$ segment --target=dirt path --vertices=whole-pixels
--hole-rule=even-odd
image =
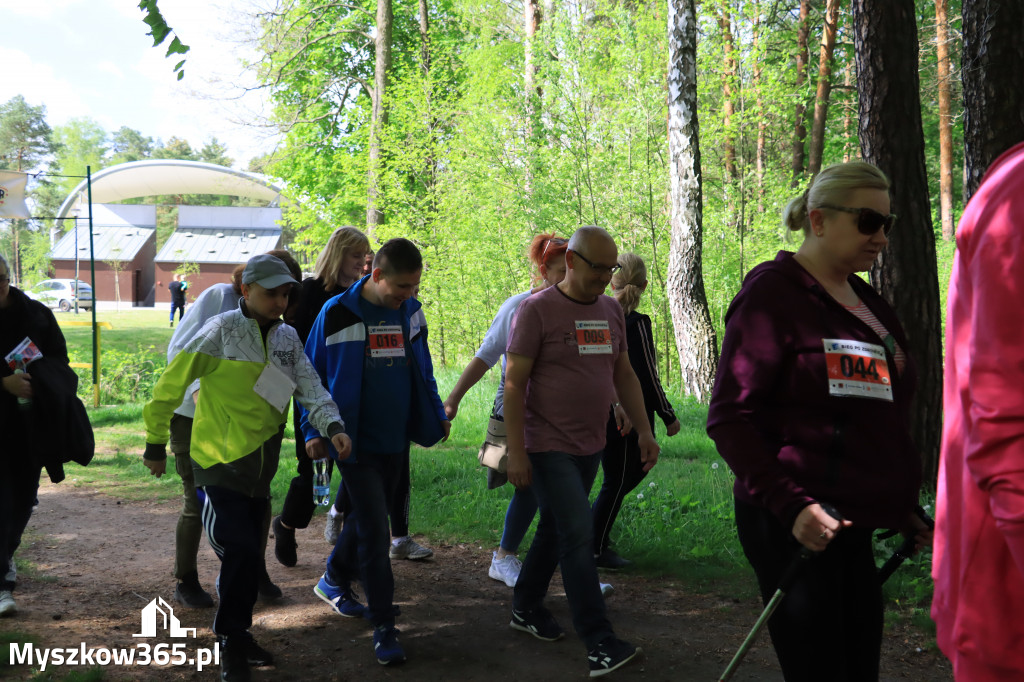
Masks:
[[[270,574],[286,596],[276,604],[258,604],[252,629],[259,642],[277,656],[277,667],[256,670],[254,680],[567,680],[588,678],[584,647],[574,635],[551,645],[507,628],[512,590],[486,576],[490,549],[467,545],[435,546],[435,558],[422,563],[395,561],[396,599],[403,611],[398,621],[409,662],[400,668],[382,668],[374,660],[367,623],[336,616],[311,593],[328,552],[317,516],[312,528],[299,532],[299,564],[285,569],[268,553]],[[170,639],[165,631],[148,640],[132,637],[140,631],[140,610],[158,596],[175,606],[171,570],[177,502],[130,502],[67,485],[55,486],[46,483],[18,558],[34,565],[35,571],[22,571],[17,597],[20,614],[1,623],[2,629],[29,632],[41,647],[129,647],[186,641],[189,655],[197,648],[213,647],[211,610],[174,609],[183,626],[197,629],[196,639]],[[608,601],[609,613],[619,635],[645,649],[645,660],[615,674],[615,680],[716,680],[759,613],[757,602],[737,603],[714,595],[689,593],[684,585],[626,575],[613,575],[615,593]],[[952,681],[950,666],[940,654],[929,650],[926,636],[899,626],[888,633],[882,662],[883,680]],[[198,674],[191,666],[133,667],[107,666],[107,680],[218,680],[216,666]],[[751,652],[735,680],[782,680],[765,634]],[[200,554],[200,578],[206,588],[212,587],[218,568],[216,558],[205,543]],[[557,578],[548,604],[561,624],[571,630],[571,618]],[[27,665],[0,672],[21,680],[32,674]]]

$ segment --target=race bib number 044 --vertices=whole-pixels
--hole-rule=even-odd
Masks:
[[[893,398],[890,374],[883,346],[854,340],[832,339],[823,339],[827,369],[830,395],[844,397],[866,397],[892,402]]]
[[[608,320],[583,320],[575,322],[577,343],[580,355],[597,354],[612,354],[612,343]]]
[[[384,325],[380,326],[368,326],[370,355],[374,357],[405,357],[405,351],[402,330],[400,325]]]

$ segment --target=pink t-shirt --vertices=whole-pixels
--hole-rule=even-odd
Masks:
[[[618,355],[627,351],[624,317],[621,307],[613,298],[602,295],[593,303],[580,303],[563,294],[555,285],[524,300],[517,311],[508,341],[507,352],[532,358],[534,362],[526,390],[525,423],[525,445],[528,452],[560,451],[576,455],[592,455],[602,450],[605,444],[605,427],[609,407],[614,401],[613,371]]]

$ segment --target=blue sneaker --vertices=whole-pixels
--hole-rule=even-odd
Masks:
[[[405,661],[406,657],[397,637],[400,631],[391,625],[383,625],[374,628],[373,641],[375,653],[378,661],[381,665],[386,665],[399,664]]]
[[[353,592],[348,586],[343,587],[333,585],[329,582],[325,572],[314,589],[315,594],[330,605],[335,612],[342,616],[350,618],[363,617],[366,607],[357,601]]]

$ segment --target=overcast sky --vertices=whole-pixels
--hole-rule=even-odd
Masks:
[[[183,81],[177,81],[173,68],[181,56],[164,57],[166,44],[154,49],[137,0],[0,0],[0,104],[20,94],[33,106],[45,105],[47,122],[53,127],[74,118],[84,116],[92,118],[111,133],[125,125],[155,139],[184,138],[197,150],[213,135],[227,146],[237,168],[245,168],[250,158],[272,150],[275,141],[262,129],[243,124],[258,122],[264,110],[261,96],[251,94],[240,98],[240,86],[247,82],[238,58],[251,55],[238,41],[255,0],[159,0],[162,13],[183,43],[190,45]]]

